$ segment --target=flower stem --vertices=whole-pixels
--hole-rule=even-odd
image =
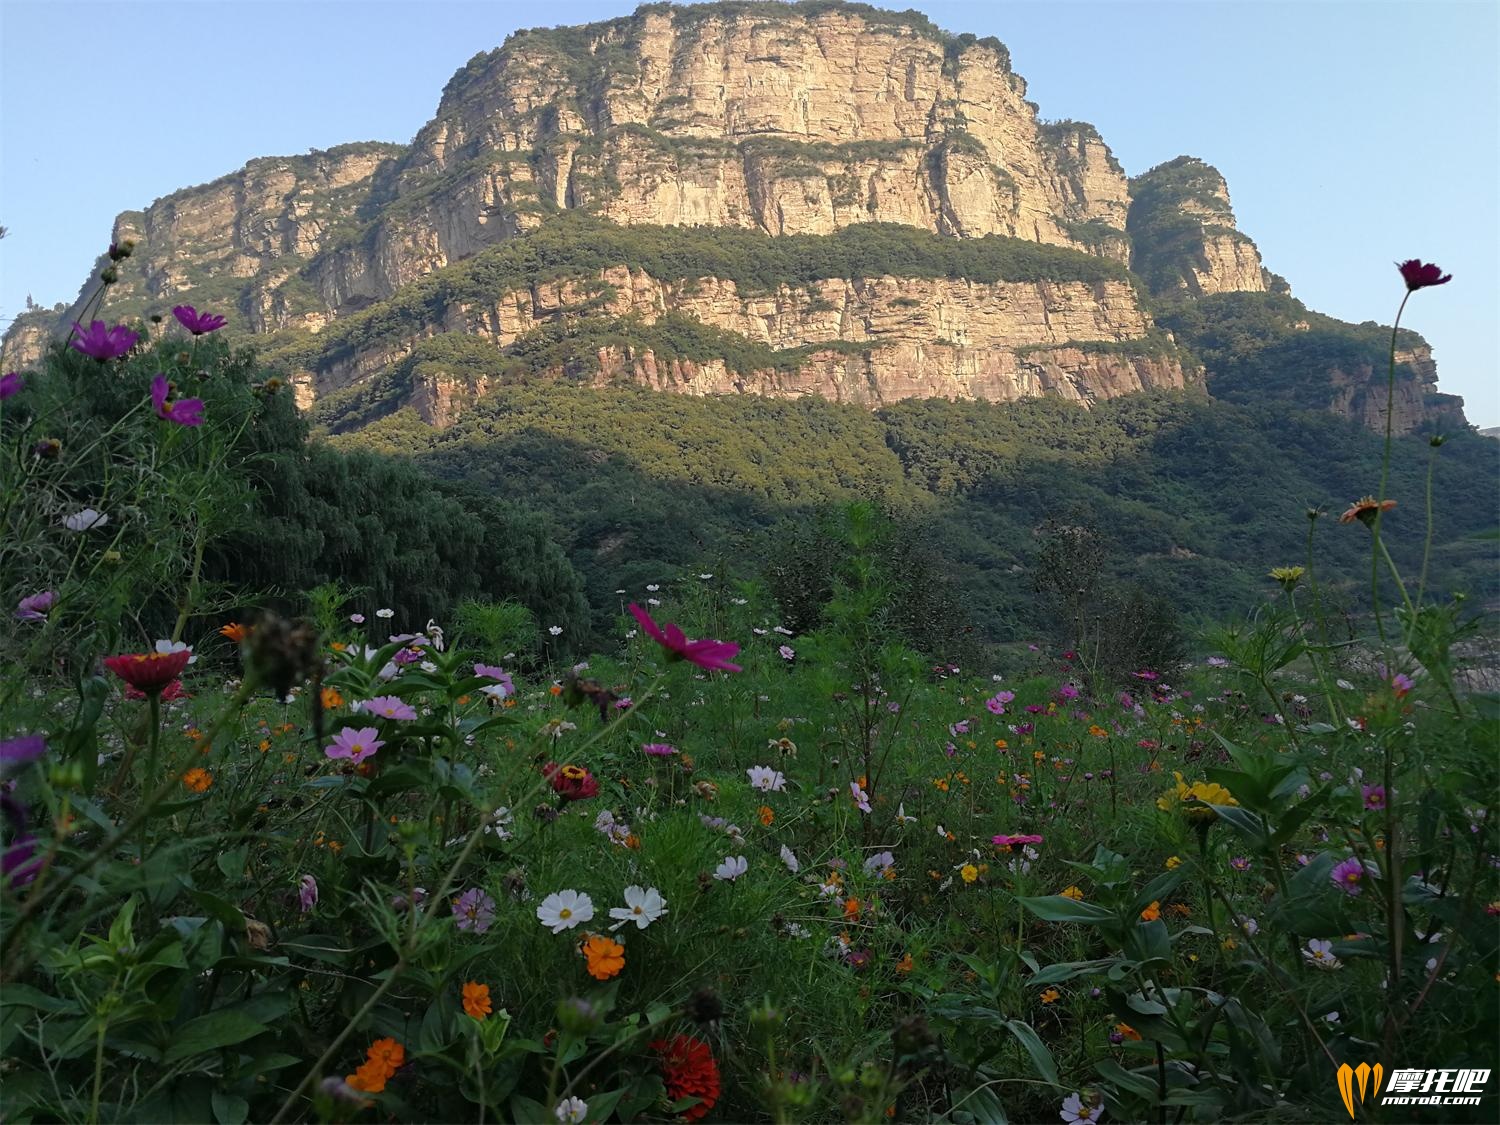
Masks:
[[[1399,307],[1392,329],[1389,357],[1386,424],[1380,484],[1377,496],[1377,506],[1371,527],[1374,536],[1378,541],[1389,476],[1393,439],[1395,371],[1395,360],[1400,319],[1406,304],[1414,290],[1408,289]],[[1380,614],[1378,580],[1378,561],[1372,550],[1371,582],[1372,586],[1372,606],[1380,639],[1383,644],[1386,640]]]

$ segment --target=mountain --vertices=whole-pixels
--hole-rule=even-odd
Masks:
[[[597,385],[621,379],[686,394],[812,395],[873,407],[919,397],[1008,401],[1045,394],[1088,405],[1138,391],[1212,385],[1218,373],[1200,363],[1182,306],[1239,296],[1238,315],[1280,318],[1278,344],[1307,330],[1283,281],[1263,268],[1255,244],[1236,228],[1225,180],[1207,163],[1184,156],[1130,179],[1091,124],[1044,121],[1000,41],[946,33],[921,16],[823,0],[793,5],[755,0],[679,7],[656,4],[599,24],[515,33],[501,48],[477,55],[446,85],[433,118],[408,145],[354,144],[301,156],[258,159],[213,183],[181,191],[117,218],[111,239],[136,242],[108,296],[113,316],[149,316],[184,302],[228,312],[288,374],[301,405],[341,429],[407,406],[442,427],[493,387],[541,376]],[[1316,405],[1383,429],[1383,371],[1369,363],[1354,327],[1322,318],[1339,347],[1316,357],[1301,390]],[[1461,404],[1436,392],[1430,355],[1417,337],[1403,364],[1399,429],[1462,423]],[[81,312],[96,286],[90,281],[71,310],[27,313],[6,333],[4,364],[22,366]]]

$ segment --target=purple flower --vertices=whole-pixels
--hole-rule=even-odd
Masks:
[[[1383,785],[1365,785],[1361,789],[1364,806],[1367,810],[1376,811],[1386,809],[1386,791]]]
[[[858,809],[867,815],[872,811],[867,791],[856,781],[850,781],[851,796]]]
[[[1363,893],[1363,879],[1372,872],[1366,863],[1357,857],[1351,856],[1333,868],[1330,874],[1331,881],[1348,895],[1354,897]]]
[[[494,900],[480,888],[472,888],[453,901],[452,910],[459,931],[472,931],[480,934],[487,932],[494,918],[495,906]]]
[[[642,745],[642,750],[646,755],[663,757],[676,755],[679,751],[670,744],[662,743],[648,743]]]
[[[43,591],[24,598],[19,601],[14,615],[17,620],[30,622],[37,621],[44,621],[48,612],[59,596],[55,591]]]
[[[414,708],[396,696],[381,696],[357,704],[354,709],[392,720],[413,720],[417,718],[417,713]]]
[[[1013,701],[1015,697],[1013,692],[1005,691],[1000,691],[986,701],[985,706],[993,715],[1003,715],[1007,704]]]
[[[358,765],[378,751],[385,744],[379,738],[377,728],[359,728],[345,727],[325,749],[325,755],[331,759],[347,759],[354,765]]]
[[[969,733],[970,724],[970,720],[965,719],[954,723],[949,726],[950,735],[955,738]]]
[[[193,306],[186,305],[173,307],[173,314],[180,324],[196,337],[223,328],[227,320],[222,316],[198,312]]]
[[[204,422],[204,401],[200,398],[179,399],[169,403],[167,400],[172,388],[164,374],[157,374],[152,380],[150,393],[153,409],[159,418],[187,427],[196,427]]]
[[[308,913],[317,904],[319,897],[318,885],[314,877],[310,873],[302,876],[299,882],[298,895],[299,902],[302,914]]]
[[[37,837],[28,834],[19,838],[0,855],[0,878],[6,879],[12,888],[17,888],[33,881],[46,862],[46,854],[37,855]]]
[[[795,657],[795,652],[790,646],[782,644],[778,649],[779,654],[785,661],[792,661]]]
[[[1079,689],[1071,683],[1064,683],[1058,690],[1056,694],[1059,701],[1064,702],[1070,701],[1079,697],[1080,693]]]
[[[43,756],[46,750],[46,738],[40,734],[32,734],[0,742],[0,777],[7,776]]]
[[[1249,869],[1251,862],[1249,858],[1241,856],[1236,856],[1230,859],[1230,865],[1234,870],[1242,872]]]
[[[393,657],[393,662],[399,666],[403,666],[418,662],[424,659],[424,652],[419,648],[414,646],[398,650]]]
[[[118,358],[128,353],[140,338],[138,334],[123,325],[108,327],[102,320],[94,320],[87,330],[79,323],[75,323],[77,335],[71,342],[71,346],[80,352],[101,361]]]
[[[18,393],[23,389],[24,377],[16,372],[9,372],[0,377],[0,401],[7,399]]]

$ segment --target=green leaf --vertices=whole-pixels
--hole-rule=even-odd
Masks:
[[[216,1090],[211,1093],[211,1104],[215,1120],[220,1125],[244,1125],[249,1116],[249,1103],[245,1098]]]
[[[1028,983],[1037,987],[1064,982],[1080,976],[1103,971],[1115,963],[1117,958],[1102,958],[1093,960],[1055,964],[1045,967],[1028,979]]]
[[[1145,1099],[1154,1104],[1158,1095],[1158,1083],[1153,1077],[1125,1070],[1120,1064],[1111,1059],[1103,1059],[1096,1064],[1096,1072],[1101,1080],[1109,1083],[1118,1089]]]
[[[1110,924],[1119,921],[1114,913],[1100,906],[1061,895],[1035,897],[1017,896],[1017,902],[1043,920],[1062,922],[1074,922],[1091,925]]]
[[[266,1026],[245,1012],[234,1009],[223,1009],[192,1019],[176,1031],[163,1057],[163,1062],[172,1063],[212,1050],[241,1043],[265,1031]]]
[[[1030,1057],[1035,1070],[1044,1080],[1055,1086],[1058,1085],[1058,1074],[1055,1061],[1051,1053],[1032,1027],[1024,1021],[1013,1019],[1007,1021],[1006,1026],[1020,1043]]]

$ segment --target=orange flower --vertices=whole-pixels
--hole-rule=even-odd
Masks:
[[[232,622],[220,628],[219,633],[234,643],[242,643],[251,630],[246,626],[237,622]]]
[[[1006,739],[996,739],[994,744],[996,749],[1004,750],[1008,748],[1008,743]]]
[[[337,689],[332,687],[323,687],[320,696],[322,705],[325,710],[333,710],[342,707],[344,703],[344,699]]]
[[[205,792],[213,783],[213,778],[211,772],[199,767],[194,767],[186,772],[182,778],[183,785],[191,791],[197,793]]]
[[[465,982],[462,986],[462,1002],[465,1013],[475,1020],[484,1020],[492,1011],[492,1004],[487,984],[475,982]]]
[[[561,696],[563,688],[558,684],[553,684],[548,690],[551,695],[556,696]]]
[[[861,903],[856,897],[850,897],[844,901],[843,912],[846,920],[851,921],[858,919],[861,908]]]
[[[1350,523],[1357,519],[1367,525],[1372,525],[1377,514],[1394,508],[1397,502],[1393,500],[1378,501],[1372,496],[1367,495],[1356,502],[1339,517],[1339,523],[1344,524]]]
[[[1142,1038],[1141,1034],[1128,1024],[1122,1022],[1116,1025],[1114,1029],[1124,1039],[1134,1041],[1140,1041]]]
[[[347,646],[341,642],[333,641],[330,646],[333,651],[338,652],[342,652],[346,651]]]
[[[1076,885],[1071,885],[1060,892],[1060,896],[1068,898],[1074,901],[1082,901],[1084,898],[1084,892]]]
[[[383,1091],[387,1081],[404,1062],[405,1053],[402,1045],[392,1038],[384,1038],[374,1042],[367,1050],[367,1059],[353,1074],[346,1076],[345,1081],[352,1087],[363,1092],[376,1093]]]
[[[624,966],[624,946],[610,938],[596,934],[587,938],[581,947],[587,962],[587,972],[597,980],[608,980],[620,973]]]
[[[1140,920],[1149,922],[1157,920],[1161,917],[1160,902],[1154,900],[1145,909],[1140,912]]]
[[[896,972],[904,975],[910,973],[914,966],[913,958],[910,952],[906,952],[896,964],[894,967]]]
[[[367,1056],[371,1059],[380,1059],[392,1074],[404,1063],[405,1054],[404,1047],[393,1038],[386,1037],[375,1041],[367,1051]]]
[[[1088,733],[1092,736],[1100,738],[1108,737],[1109,732],[1095,723],[1088,728]]]
[[[774,810],[767,806],[761,806],[758,811],[759,819],[763,826],[769,827],[773,822],[775,818]]]
[[[379,1093],[383,1091],[389,1076],[379,1061],[371,1059],[362,1064],[353,1074],[347,1075],[345,1081],[351,1087],[364,1093]]]
[[[1054,988],[1048,988],[1042,993],[1040,998],[1043,1004],[1049,1005],[1054,1003],[1061,998],[1060,992]]]

